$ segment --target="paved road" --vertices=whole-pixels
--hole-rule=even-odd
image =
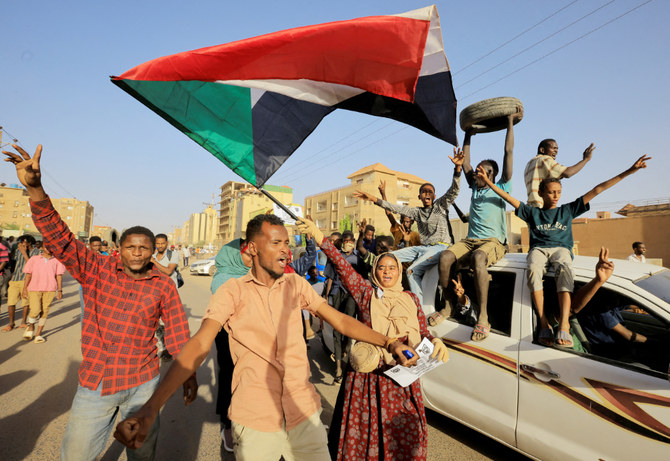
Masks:
[[[0,435],[1,459],[9,461],[20,460],[56,460],[59,456],[60,444],[77,384],[77,370],[81,357],[79,345],[79,305],[78,284],[67,275],[64,284],[64,299],[54,303],[46,326],[45,343],[37,344],[21,341],[22,329],[0,334]],[[219,420],[214,411],[213,391],[215,372],[215,355],[211,352],[197,374],[200,385],[198,398],[188,409],[184,407],[179,395],[173,396],[162,412],[160,437],[157,460],[235,460],[221,447]],[[514,452],[447,418],[429,411],[429,460],[519,460],[526,459]],[[311,340],[309,355],[312,368],[312,381],[322,397],[323,409],[322,418],[325,424],[329,423],[338,388],[333,382],[334,365],[322,350],[319,341]],[[192,332],[198,330],[209,295],[210,277],[201,277],[184,274],[186,283],[180,290]],[[106,461],[127,459],[121,445],[111,440],[101,459]],[[6,300],[0,315],[0,327],[7,324]],[[167,366],[162,366],[161,373],[165,373]]]

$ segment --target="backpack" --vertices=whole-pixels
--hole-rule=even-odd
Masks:
[[[177,267],[175,270],[177,274],[177,287],[180,288],[185,284],[184,280]],[[168,257],[168,260],[171,260],[172,252],[172,250],[168,249],[167,248],[166,253]]]

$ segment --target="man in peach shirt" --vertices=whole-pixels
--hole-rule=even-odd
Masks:
[[[289,237],[281,219],[273,215],[259,215],[248,223],[246,234],[248,249],[253,261],[250,273],[238,279],[231,279],[221,286],[211,298],[200,329],[184,347],[154,394],[141,409],[118,425],[115,437],[130,448],[141,447],[146,434],[160,409],[177,388],[193,373],[206,357],[217,334],[222,327],[229,333],[231,354],[235,363],[232,385],[233,391],[229,412],[233,427],[236,460],[277,460],[282,456],[287,460],[330,460],[325,429],[320,419],[320,399],[309,379],[310,372],[305,343],[302,336],[301,309],[305,309],[329,322],[337,330],[349,337],[387,348],[402,365],[413,365],[417,358],[416,352],[401,343],[372,330],[356,320],[333,309],[315,292],[307,281],[296,274],[285,274],[284,270],[289,261]],[[408,351],[411,359],[405,358],[404,351]]]

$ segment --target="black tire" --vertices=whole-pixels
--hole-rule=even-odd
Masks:
[[[471,128],[475,127],[478,133],[484,133],[498,131],[507,128],[507,117],[517,112],[517,106],[523,107],[522,103],[519,99],[512,97],[498,97],[480,101],[469,106],[462,110],[459,117],[461,129],[466,132]],[[514,125],[523,119],[523,114],[515,118]]]

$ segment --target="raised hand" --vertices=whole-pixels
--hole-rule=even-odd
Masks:
[[[358,223],[358,227],[359,233],[363,233],[365,230],[366,224],[367,226],[366,219],[363,219],[362,221]]]
[[[475,171],[475,178],[479,178],[487,184],[491,183],[490,182],[490,179],[487,173],[481,165],[480,164]]]
[[[645,155],[643,155],[639,158],[637,160],[630,169],[634,172],[638,171],[640,169],[646,168],[647,166],[646,162],[651,159],[653,158],[649,156]]]
[[[42,149],[42,145],[38,145],[32,159],[30,156],[25,150],[17,145],[13,144],[11,145],[19,154],[7,151],[2,151],[2,153],[6,155],[5,161],[15,164],[18,180],[27,188],[41,187],[41,176],[40,161]]]
[[[596,277],[601,284],[607,281],[612,274],[614,269],[614,263],[608,260],[609,254],[609,249],[601,246],[598,263],[596,265]]]
[[[592,142],[585,150],[583,154],[583,159],[588,160],[590,160],[592,156],[592,154],[595,149],[595,146]]]
[[[319,229],[314,222],[306,218],[301,218],[300,221],[296,221],[296,225],[298,229],[301,234],[311,234],[314,238],[317,244],[320,245],[323,241],[324,235]]]
[[[458,298],[460,301],[460,298],[464,295],[465,291],[462,285],[461,276],[459,273],[456,280],[452,279],[452,282],[454,286],[453,290],[455,294]]]
[[[454,163],[455,166],[459,168],[463,165],[465,157],[463,151],[455,146],[454,151],[454,156],[449,156],[450,160]]]
[[[366,192],[360,191],[356,191],[351,195],[354,197],[369,201],[376,202],[377,201],[377,197],[373,196],[373,195]]]
[[[386,196],[385,192],[386,188],[386,181],[384,180],[380,180],[380,185],[379,183],[378,189],[382,197],[382,199],[386,200]]]
[[[508,116],[508,120],[512,121],[523,118],[524,111],[523,106],[519,105],[520,106],[516,106],[516,111]]]

